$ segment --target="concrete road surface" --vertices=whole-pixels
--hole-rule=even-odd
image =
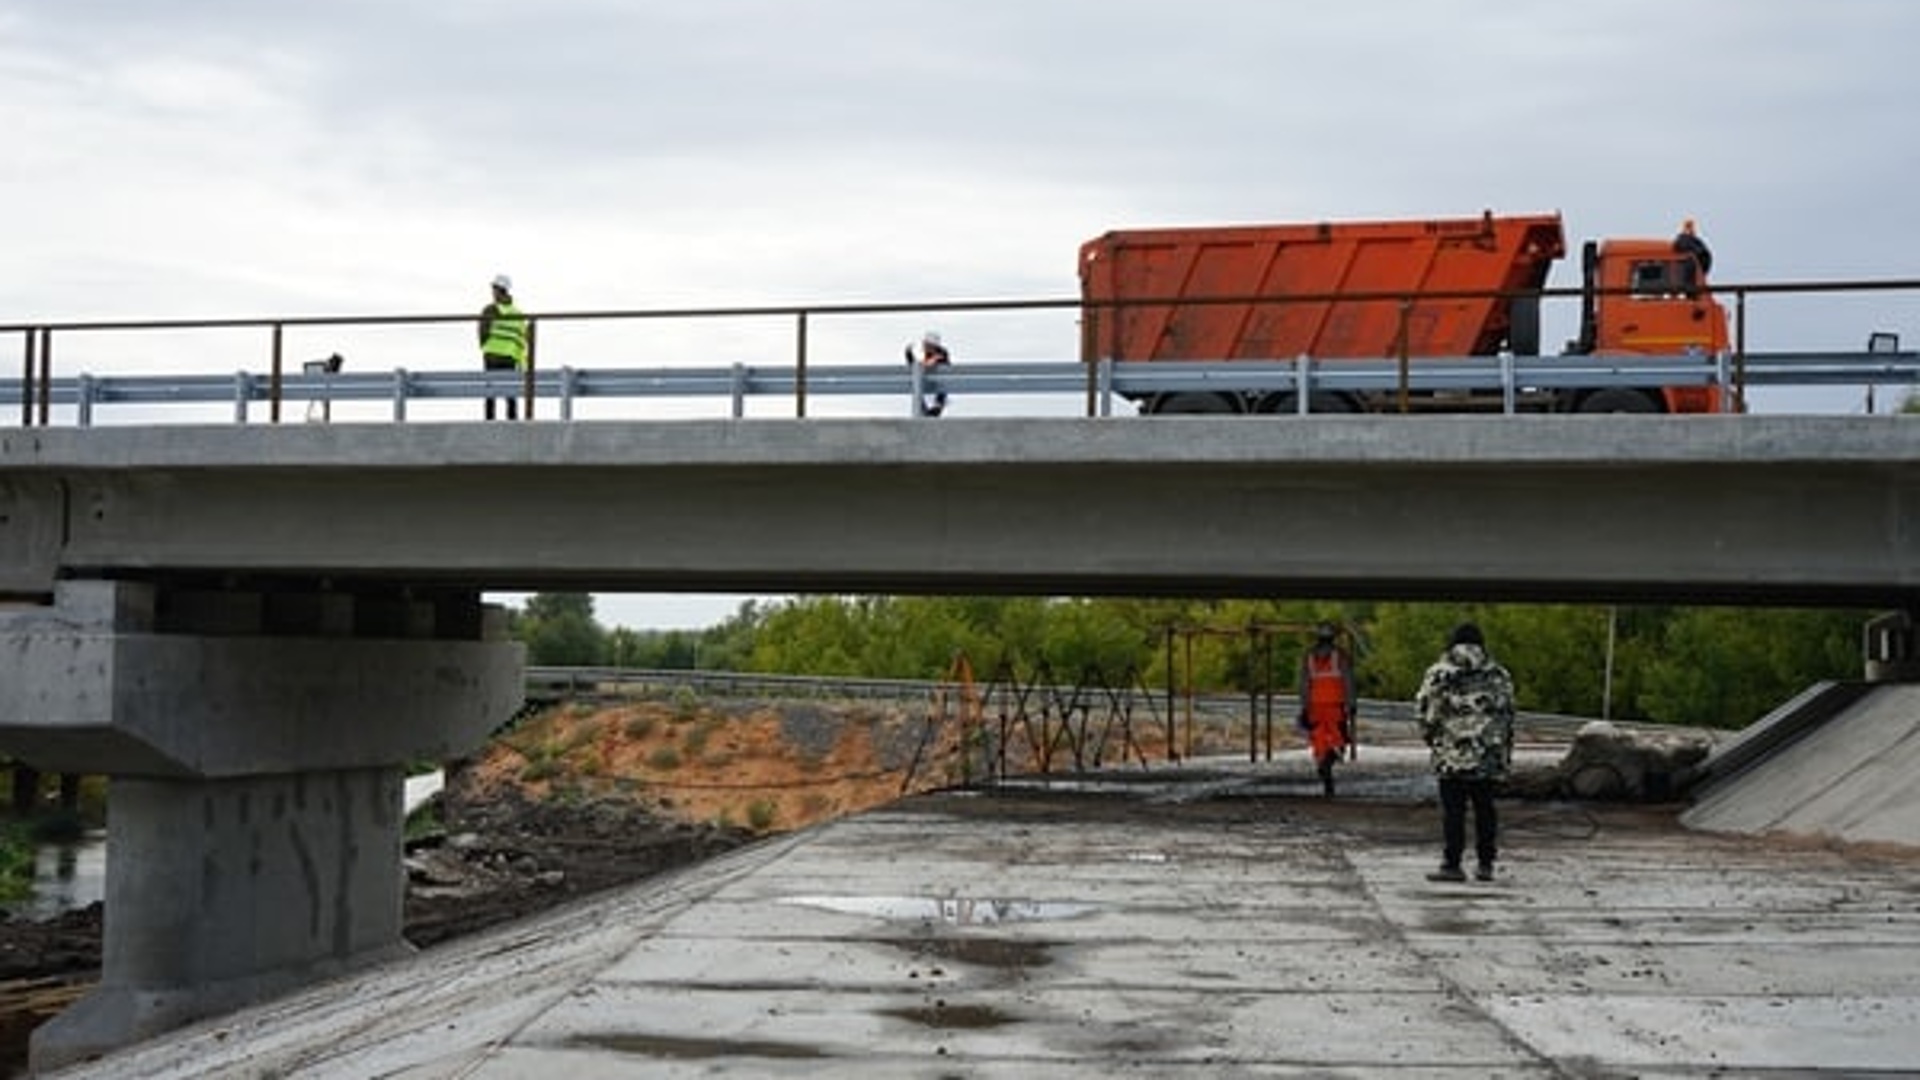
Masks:
[[[1619,1077],[1920,1074],[1920,850],[1848,848],[1687,832],[1674,822],[1678,810],[1505,803],[1506,853],[1494,884],[1439,885],[1424,880],[1437,861],[1437,813],[1402,761],[1383,749],[1351,767],[1340,799],[1318,798],[1301,761],[926,797],[757,845],[702,866],[189,1029],[78,1070],[89,1077],[263,1076],[432,1078],[777,1076],[890,1077]]]

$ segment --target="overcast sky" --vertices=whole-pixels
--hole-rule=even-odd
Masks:
[[[1714,248],[1716,282],[1916,277],[1920,5],[1908,0],[1737,0],[1568,2],[1369,0],[1322,4],[1213,0],[709,0],[377,0],[0,0],[0,120],[9,136],[0,185],[7,221],[0,321],[475,311],[494,272],[513,274],[522,305],[546,311],[1074,296],[1077,245],[1113,227],[1561,211],[1570,238],[1667,234],[1693,216]],[[1751,349],[1854,348],[1875,328],[1920,341],[1920,303],[1885,296],[1798,303],[1757,299],[1747,315]],[[1071,316],[954,321],[960,357],[1072,358]],[[760,325],[653,345],[682,363],[790,362],[791,327]],[[821,331],[817,363],[892,359],[910,326],[888,321]],[[373,367],[472,366],[464,336],[455,346],[361,339],[349,355]],[[703,625],[732,610],[733,598],[674,606],[602,599],[603,622]],[[639,340],[542,335],[542,350],[572,350],[560,363],[633,367],[654,359]],[[180,371],[230,370],[201,344],[145,342],[137,362]],[[1856,389],[1760,402],[1773,410],[1860,411]],[[126,355],[104,345],[61,350],[61,363],[108,371]]]

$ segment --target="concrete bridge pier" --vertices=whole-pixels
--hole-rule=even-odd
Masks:
[[[435,593],[200,589],[105,581],[58,584],[52,606],[0,609],[0,749],[46,769],[107,774],[109,819],[102,981],[96,990],[34,1033],[30,1057],[36,1071],[70,1063],[409,949],[402,936],[402,789],[407,763],[448,760],[470,752],[512,715],[522,697],[524,649],[505,640],[503,615],[470,592]]]
[[[1920,647],[1917,643],[1914,613],[1907,611],[1894,611],[1877,616],[1867,623],[1864,632],[1865,677],[1868,682],[1920,682]]]

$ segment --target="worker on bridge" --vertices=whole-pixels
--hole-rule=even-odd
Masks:
[[[918,357],[911,343],[905,349],[905,358],[910,367],[918,365],[925,375],[943,370],[950,365],[951,357],[938,331],[928,330],[923,334]],[[948,399],[946,391],[940,390],[923,397],[919,404],[919,414],[930,417],[941,417]]]
[[[1712,264],[1712,253],[1706,242],[1697,234],[1695,222],[1691,217],[1683,221],[1680,231],[1672,242],[1675,253],[1691,256],[1692,264],[1681,267],[1682,281],[1688,296],[1697,295],[1700,280],[1710,272]]]
[[[513,302],[511,280],[506,274],[495,275],[491,283],[492,301],[482,311],[478,327],[480,347],[483,355],[483,369],[487,371],[506,370],[525,371],[528,360],[528,320]],[[510,421],[517,419],[516,397],[509,396],[505,401],[505,418]],[[484,415],[486,420],[495,420],[495,399],[490,396],[484,402]]]
[[[1311,756],[1326,795],[1335,794],[1333,768],[1343,755],[1355,756],[1354,725],[1357,701],[1350,655],[1339,645],[1337,630],[1329,622],[1316,626],[1314,642],[1303,655],[1299,675],[1300,712],[1296,726],[1307,738]]]

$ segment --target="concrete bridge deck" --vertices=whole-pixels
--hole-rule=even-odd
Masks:
[[[1668,811],[1508,803],[1503,878],[1492,885],[1432,885],[1438,825],[1430,800],[1405,796],[1421,765],[1417,751],[1374,748],[1350,773],[1355,793],[1403,791],[1402,797],[1315,799],[1299,761],[991,794],[931,796],[755,846],[695,869],[209,1021],[64,1074],[103,1077],[248,1076],[462,1078],[740,1075],[872,1077],[1353,1076],[1492,1077],[1767,1075],[1915,1075],[1920,1036],[1920,853],[1687,833]]]

